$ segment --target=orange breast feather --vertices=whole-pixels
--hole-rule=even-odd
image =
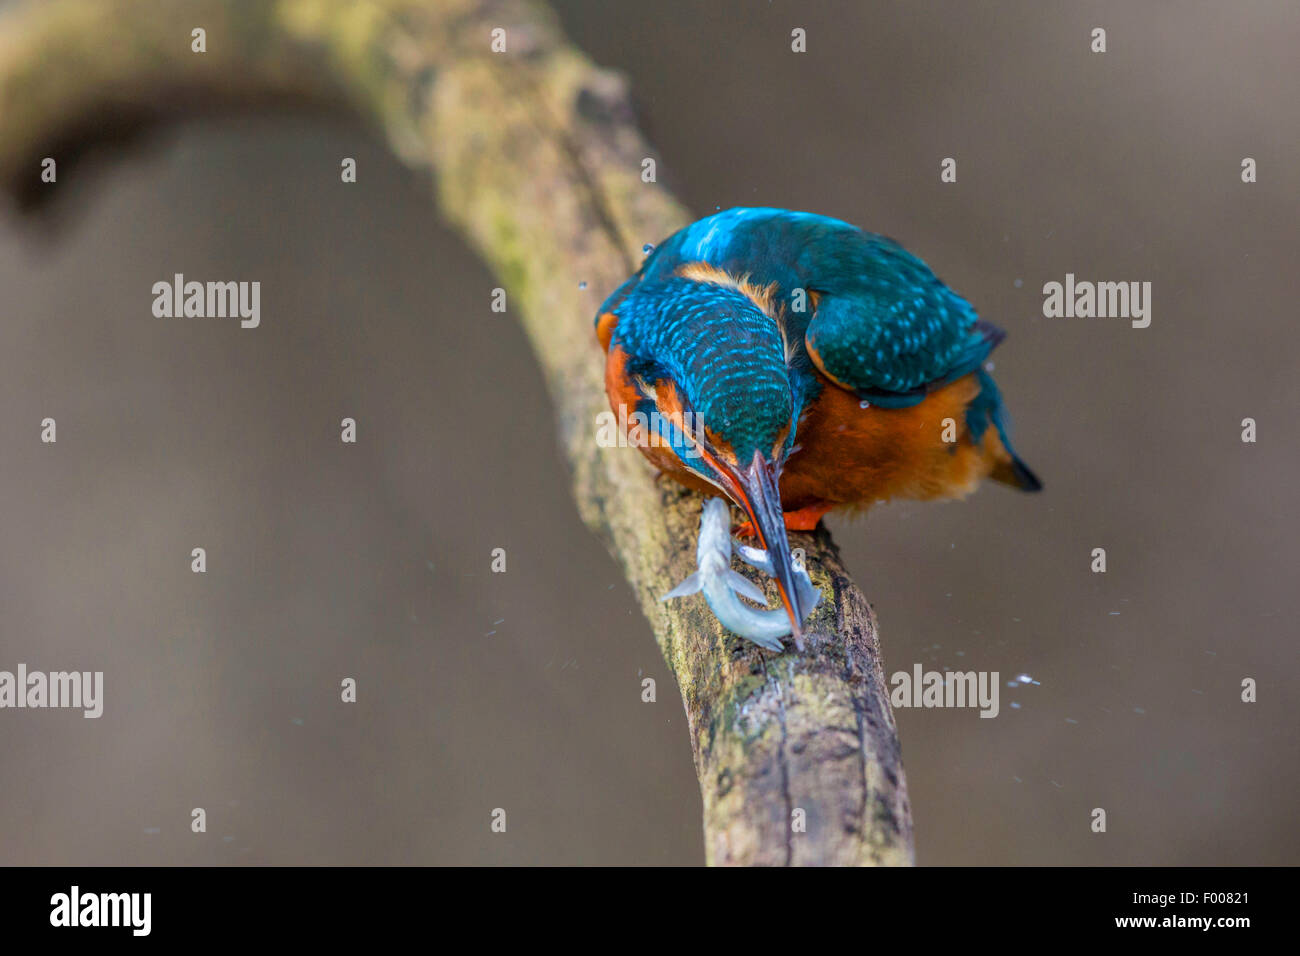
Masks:
[[[965,420],[966,408],[980,388],[973,374],[935,391],[916,406],[902,409],[862,408],[856,396],[828,383],[799,426],[797,443],[801,448],[787,461],[781,483],[784,510],[790,511],[825,503],[835,507],[846,505],[868,506],[879,500],[895,498],[929,499],[964,496],[1001,461],[1010,460],[992,428],[986,430],[981,447],[970,443]]]

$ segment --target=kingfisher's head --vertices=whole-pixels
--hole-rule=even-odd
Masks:
[[[608,330],[610,401],[634,406],[640,417],[632,424],[643,429],[641,445],[649,457],[666,470],[690,474],[717,489],[745,513],[773,564],[777,585],[797,638],[806,612],[795,584],[779,489],[781,469],[792,450],[802,401],[791,366],[791,351],[779,312],[773,305],[770,292],[707,267],[687,267],[676,276],[626,304]]]

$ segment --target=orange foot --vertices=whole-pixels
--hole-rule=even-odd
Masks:
[[[784,512],[783,517],[786,528],[790,531],[814,531],[823,516],[832,509],[833,505],[826,503],[819,503],[791,512]],[[743,538],[757,537],[752,521],[744,521],[736,530],[736,535]]]

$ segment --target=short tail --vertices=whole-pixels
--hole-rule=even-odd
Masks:
[[[993,480],[1027,492],[1036,492],[1042,489],[1042,482],[1016,454],[1010,442],[1006,412],[998,389],[991,376],[981,368],[976,373],[982,389],[967,410],[967,424],[976,443],[980,443],[987,428],[991,424],[994,428],[1005,455],[996,461],[990,474]]]
[[[1009,461],[997,463],[989,476],[994,480],[1026,492],[1036,492],[1042,490],[1042,484],[1040,480],[1028,466],[1018,457],[1008,449],[1008,453],[1011,457]]]

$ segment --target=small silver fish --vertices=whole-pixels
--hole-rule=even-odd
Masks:
[[[715,497],[706,502],[702,512],[697,552],[697,571],[660,599],[665,601],[702,591],[709,606],[721,624],[734,633],[766,649],[780,651],[784,649],[781,639],[791,634],[790,619],[782,608],[759,610],[744,604],[737,598],[738,594],[766,607],[767,597],[750,581],[731,568],[733,542],[730,536],[730,513],[724,499]],[[772,563],[766,551],[736,543],[734,548],[744,562],[769,575],[773,574]],[[821,599],[821,593],[812,583],[805,569],[796,563],[794,580],[810,613]],[[802,641],[796,640],[797,648],[802,651]]]

